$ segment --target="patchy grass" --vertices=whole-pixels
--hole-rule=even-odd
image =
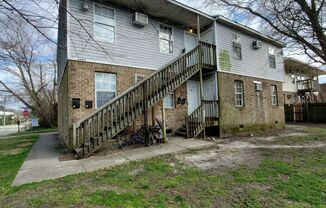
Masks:
[[[202,170],[198,168],[188,166],[176,159],[173,154],[114,167],[108,170],[102,170],[91,173],[85,173],[69,176],[63,178],[25,185],[8,189],[0,200],[0,207],[326,207],[326,147],[321,148],[307,149],[258,149],[261,161],[256,167],[244,165],[234,168],[226,168],[222,170]]]
[[[36,134],[35,136],[19,136],[14,138],[6,139],[1,139],[0,142],[0,185],[1,189],[0,194],[7,192],[15,176],[30,150],[37,138]]]
[[[59,130],[58,129],[57,127],[52,127],[54,128],[38,128],[32,129],[32,128],[28,130],[23,132],[15,133],[8,135],[9,136],[14,136],[27,135],[27,134],[31,135],[36,134],[34,135],[41,133],[51,132],[55,132]]]

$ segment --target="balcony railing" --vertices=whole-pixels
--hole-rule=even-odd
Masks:
[[[297,84],[297,90],[300,92],[308,92],[312,91],[314,92],[318,91],[319,85],[317,80],[307,79],[305,80],[301,80],[296,82]]]

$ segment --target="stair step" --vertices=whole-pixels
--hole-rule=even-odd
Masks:
[[[84,149],[82,148],[77,148],[73,151],[75,152],[75,158],[77,159],[79,159],[83,158],[84,154]]]

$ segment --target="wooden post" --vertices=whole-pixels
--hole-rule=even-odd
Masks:
[[[148,99],[147,82],[144,82],[144,92],[143,96],[144,95],[143,99],[144,103],[143,103],[144,119],[145,136],[145,146],[147,147],[149,144],[149,138],[148,121]]]
[[[197,15],[197,31],[198,41],[201,41],[200,27],[200,15]]]
[[[151,109],[152,119],[152,126],[155,126],[155,109],[154,105]]]
[[[200,104],[202,105],[203,97],[203,76],[202,65],[203,67],[202,60],[202,49],[203,48],[199,47],[199,53],[198,51],[199,58],[200,76],[200,102],[201,100]],[[201,16],[197,15],[197,32],[198,38],[199,44],[201,40],[200,27],[200,17]],[[206,136],[205,127],[204,108],[202,108],[201,116],[204,128],[203,132],[204,136],[204,140]]]
[[[167,142],[166,127],[166,120],[165,111],[164,100],[162,100],[162,129],[163,143],[166,143]]]

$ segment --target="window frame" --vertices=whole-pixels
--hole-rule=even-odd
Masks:
[[[134,77],[134,85],[136,85],[141,82],[146,78],[146,76],[141,74],[135,74]],[[138,78],[141,78],[139,81]]]
[[[245,105],[244,90],[244,82],[241,80],[234,80],[234,88],[235,102],[235,106],[238,107],[244,107]],[[237,83],[240,83],[241,85],[242,92],[236,91],[238,90],[238,86]],[[241,95],[241,100],[240,98],[241,104],[241,105],[238,104],[238,100],[239,100],[237,97],[237,95]]]
[[[236,60],[242,61],[243,57],[242,55],[242,51],[241,36],[240,35],[236,33],[232,33],[231,37],[232,43],[232,58]],[[234,39],[234,37],[237,37],[237,40]]]
[[[275,53],[276,53],[274,48],[273,48],[269,46],[268,49],[268,58],[269,68],[276,69],[276,57]],[[273,53],[270,53],[270,50],[273,50]]]
[[[164,105],[164,109],[171,109],[175,108],[176,104],[175,106],[175,92],[171,92],[173,93],[170,93],[163,98]],[[171,95],[172,95],[172,106],[168,106],[164,103],[166,103],[166,101],[167,96]]]
[[[271,85],[271,99],[272,105],[273,107],[277,107],[278,105],[278,93],[277,86],[275,85]]]
[[[103,107],[101,106],[98,107],[97,104],[98,103],[97,98],[97,92],[114,92],[115,94],[114,98],[112,98],[113,100],[116,96],[117,98],[117,75],[116,73],[106,72],[96,71],[94,75],[95,77],[94,76],[95,80],[94,79],[95,83],[94,81],[95,91],[95,109]],[[115,76],[115,91],[108,91],[110,90],[104,91],[97,91],[96,86],[96,75],[97,73],[106,74],[110,74]]]
[[[158,36],[159,42],[159,52],[162,54],[169,55],[173,55],[174,53],[174,43],[175,45],[174,36],[174,30],[173,26],[171,26],[164,24],[159,23],[159,32]],[[172,53],[169,52],[169,53],[162,52],[161,49],[161,40],[163,40],[170,42],[168,43],[172,42]],[[171,28],[171,40],[163,39],[162,39],[160,33],[161,35],[161,26]]]
[[[99,3],[93,2],[93,35],[94,39],[100,41],[112,44],[115,44],[116,42],[116,23],[116,9],[113,8],[103,4]],[[96,19],[96,5],[112,10],[113,10],[114,14],[113,17],[113,24],[105,23],[107,24],[97,22]],[[113,42],[107,39],[109,38],[100,37],[96,35],[95,28],[96,24],[104,25],[115,28],[114,29],[114,35]],[[107,19],[109,19],[108,17]]]

